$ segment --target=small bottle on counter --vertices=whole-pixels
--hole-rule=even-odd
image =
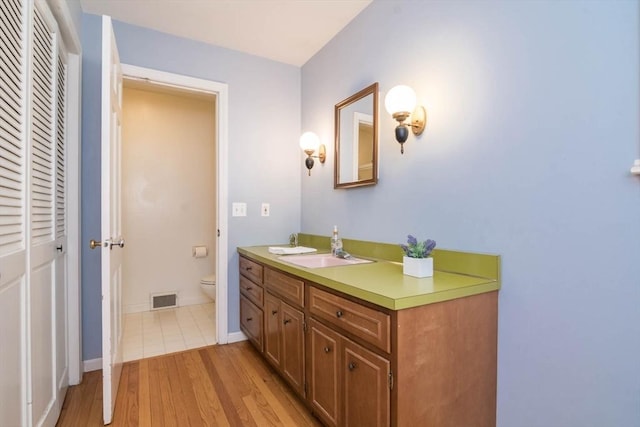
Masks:
[[[331,253],[334,257],[335,256],[340,252],[342,251],[342,241],[338,234],[338,229],[336,225],[334,225],[333,233],[331,239]]]

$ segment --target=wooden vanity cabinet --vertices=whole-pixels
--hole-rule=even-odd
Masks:
[[[263,299],[264,295],[263,282],[263,266],[255,262],[244,257],[240,257],[239,265],[240,277],[240,326],[242,330],[257,349],[261,352],[263,351],[264,335],[264,330]]]
[[[305,318],[303,310],[304,302],[304,282],[300,280],[266,267],[264,271],[264,281],[266,290],[265,299],[265,340],[264,355],[289,383],[300,396],[305,397],[305,342],[304,338]]]
[[[343,372],[344,402],[344,426],[361,426],[384,427],[390,425],[390,361],[345,338],[342,362],[341,368]]]
[[[390,392],[389,385],[390,361],[376,354],[311,318],[309,322],[309,342],[308,375],[309,389],[308,398],[314,412],[327,426],[362,426],[381,427],[388,426],[390,422]]]
[[[415,426],[446,427],[474,426],[481,427],[495,427],[496,421],[498,291],[494,291],[398,310],[390,310],[314,283],[307,283],[295,276],[241,257],[241,294],[240,303],[241,327],[254,345],[304,399],[315,415],[327,426],[370,427],[411,427]],[[248,288],[259,283],[263,292]]]
[[[240,325],[242,330],[258,350],[262,352],[263,346],[263,313],[262,309],[258,308],[243,295],[240,295]]]
[[[280,372],[288,381],[298,394],[304,397],[304,316],[303,312],[291,306],[267,291],[265,302],[265,340],[264,355]]]
[[[308,391],[308,399],[313,411],[326,425],[336,427],[342,424],[343,393],[342,378],[343,373],[340,368],[342,361],[342,336],[313,319],[309,319],[307,378],[309,386]]]

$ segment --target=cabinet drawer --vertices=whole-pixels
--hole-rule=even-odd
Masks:
[[[245,297],[241,294],[240,299],[240,321],[241,329],[246,333],[248,337],[261,353],[263,350],[263,313],[261,309],[257,307]]]
[[[264,291],[262,287],[242,276],[240,276],[240,289],[241,293],[247,297],[258,306],[261,307],[263,306],[263,295]]]
[[[309,305],[311,314],[338,326],[363,340],[376,346],[386,352],[390,352],[390,318],[388,314],[364,306],[336,295],[326,292],[314,287],[309,288]]]
[[[246,258],[240,256],[239,265],[240,273],[250,279],[256,283],[261,285],[263,282],[263,266]]]
[[[286,275],[266,267],[264,281],[266,287],[274,293],[293,304],[303,307],[304,305],[304,281]]]

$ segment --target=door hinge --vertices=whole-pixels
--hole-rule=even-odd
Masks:
[[[389,387],[392,391],[394,384],[394,380],[393,373],[391,370],[388,375]]]
[[[220,237],[220,231],[221,230],[217,229],[217,237]]]

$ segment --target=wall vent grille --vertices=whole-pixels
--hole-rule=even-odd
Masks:
[[[178,301],[177,293],[169,293],[165,294],[151,294],[151,309],[154,310],[168,308],[177,307]]]

